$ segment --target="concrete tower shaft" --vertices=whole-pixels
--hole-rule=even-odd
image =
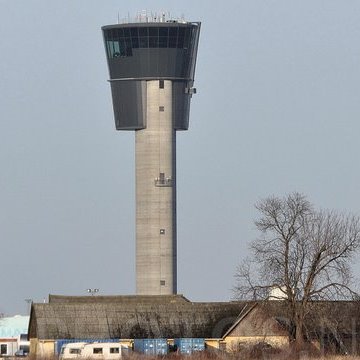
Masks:
[[[146,99],[147,103],[147,128],[135,132],[136,149],[136,264],[137,294],[141,295],[152,294],[176,294],[176,170],[176,134],[172,112],[172,81],[147,81]]]
[[[136,286],[137,295],[175,294],[177,290],[176,219],[176,130],[188,130],[189,121],[190,99],[195,91],[193,85],[200,28],[200,23],[165,21],[163,17],[157,22],[133,23],[104,26],[102,30],[109,69],[116,130],[135,130],[136,176]]]

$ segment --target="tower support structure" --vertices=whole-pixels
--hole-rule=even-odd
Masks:
[[[164,81],[160,89],[158,80],[147,81],[147,128],[135,131],[136,175],[136,264],[137,294],[171,294],[176,293],[176,175],[176,132],[174,128],[172,112],[172,81]]]

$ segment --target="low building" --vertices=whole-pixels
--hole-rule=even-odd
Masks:
[[[29,322],[29,316],[16,315],[12,317],[4,317],[0,319],[0,356],[13,356],[22,347],[25,351],[29,341],[25,340],[24,342],[24,336],[27,340],[27,334]]]
[[[157,296],[99,296],[77,297],[55,296],[49,295],[49,303],[32,304],[29,328],[30,353],[45,356],[58,352],[57,344],[65,339],[78,340],[130,339],[151,338],[204,338],[215,339],[214,346],[216,346],[229,327],[234,323],[246,303],[242,302],[207,303],[194,303],[189,301],[181,295]]]
[[[281,347],[289,344],[289,333],[287,327],[278,320],[277,316],[273,314],[269,315],[268,310],[263,308],[259,303],[250,303],[246,306],[245,306],[237,319],[224,335],[222,340],[226,345],[227,351],[234,352],[240,351],[242,347],[245,347],[249,345],[264,342],[274,347]]]
[[[314,301],[309,304],[305,321],[305,328],[304,330],[306,339],[313,347],[321,352],[329,352],[347,354],[360,354],[360,301]],[[237,351],[249,344],[263,342],[276,347],[280,347],[289,344],[291,330],[286,302],[277,300],[251,303],[244,307],[239,317],[223,336],[223,340],[226,344],[227,351]]]
[[[181,295],[157,296],[98,296],[74,297],[49,295],[49,303],[32,304],[29,328],[30,350],[31,354],[46,356],[58,353],[62,344],[71,341],[121,341],[126,345],[130,345],[134,339],[153,338],[164,338],[169,340],[179,338],[204,338],[208,348],[230,351],[236,351],[251,344],[264,343],[277,347],[289,344],[291,328],[289,323],[285,301],[246,302],[215,302],[209,303],[191,302]],[[311,304],[306,322],[306,336],[320,350],[331,349],[336,352],[349,353],[358,353],[360,341],[360,304],[356,302],[315,302]]]

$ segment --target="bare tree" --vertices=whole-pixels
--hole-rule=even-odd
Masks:
[[[251,243],[251,256],[238,266],[235,277],[236,283],[234,290],[237,298],[246,299],[268,299],[271,292],[275,298],[283,300],[287,306],[288,314],[292,330],[289,335],[298,347],[303,347],[305,340],[304,322],[311,300],[328,300],[347,299],[356,295],[351,287],[352,279],[350,265],[352,259],[360,245],[360,222],[358,217],[352,215],[340,214],[334,211],[316,210],[303,194],[293,193],[283,198],[271,197],[265,199],[256,204],[256,208],[260,213],[260,218],[255,222],[256,228],[261,232],[261,237]]]

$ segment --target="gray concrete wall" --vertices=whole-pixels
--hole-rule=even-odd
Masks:
[[[146,129],[136,130],[135,140],[136,164],[136,291],[138,295],[173,294],[177,292],[176,275],[176,132],[174,128],[174,119],[172,105],[172,81],[165,80],[163,89],[159,88],[159,80],[146,81]],[[163,179],[161,173],[165,175]]]

